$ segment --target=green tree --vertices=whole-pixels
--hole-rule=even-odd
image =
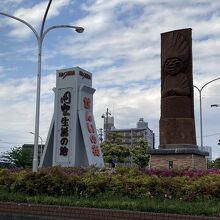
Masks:
[[[32,165],[32,151],[29,149],[24,149],[21,147],[14,147],[9,151],[1,155],[1,159],[2,161],[7,163],[11,166],[20,167],[24,168],[31,167]]]
[[[121,163],[125,162],[130,155],[130,151],[129,147],[125,144],[122,143],[122,138],[120,134],[113,132],[108,132],[108,140],[104,141],[101,145],[101,148],[103,153],[104,161],[110,163],[113,161],[121,162]]]
[[[208,167],[211,168],[213,168],[220,169],[220,157],[216,159],[215,160],[208,163]]]
[[[140,167],[146,167],[148,165],[150,157],[147,153],[147,151],[149,148],[147,143],[142,139],[137,142],[137,143],[131,150],[132,161]]]

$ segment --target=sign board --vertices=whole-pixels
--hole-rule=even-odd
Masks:
[[[98,139],[93,113],[93,95],[95,91],[92,87],[92,74],[89,72],[78,67],[74,67],[76,68],[57,70],[56,82],[54,112],[54,116],[50,126],[53,130],[49,132],[40,166],[40,167],[49,166],[52,160],[51,166],[61,165],[66,167],[73,166],[89,166],[104,167],[104,163]],[[51,152],[52,147],[52,158],[48,158],[47,150]]]
[[[93,88],[83,85],[81,85],[79,89],[79,118],[82,132],[85,146],[86,152],[88,158],[89,164],[92,164],[96,166],[100,167],[103,162],[97,134],[96,129],[95,122],[94,120],[92,106],[93,108],[93,95],[95,91]]]

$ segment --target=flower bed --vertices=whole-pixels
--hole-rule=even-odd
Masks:
[[[199,201],[208,199],[220,201],[220,170],[214,170],[159,170],[139,169],[119,167],[115,169],[98,170],[93,168],[70,168],[52,167],[54,168],[43,169],[36,173],[33,173],[29,170],[10,170],[4,169],[0,170],[0,186],[12,193],[21,192],[30,195],[52,195],[61,196],[71,195],[79,197],[99,197],[100,195],[106,198],[109,196],[123,196],[131,198],[146,198],[150,199],[155,197],[158,198],[175,199],[189,201]]]

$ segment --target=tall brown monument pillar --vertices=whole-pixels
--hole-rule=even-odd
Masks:
[[[182,29],[161,34],[161,107],[160,130],[160,142],[159,149],[150,151],[151,157],[151,167],[178,168],[206,168],[206,162],[205,157],[208,153],[206,152],[198,150],[196,143],[195,125],[194,116],[194,104],[192,66],[192,36],[191,29]]]
[[[174,31],[161,34],[161,108],[160,131],[160,148],[170,149],[171,147],[177,148],[196,147],[196,143],[194,119],[193,95],[192,62],[192,46],[191,29],[186,29],[182,30]]]

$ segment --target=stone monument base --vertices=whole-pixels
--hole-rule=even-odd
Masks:
[[[175,148],[177,149],[171,148],[173,149],[153,149],[148,151],[151,157],[150,158],[150,166],[151,168],[164,169],[189,169],[187,168],[196,169],[207,169],[207,161],[206,156],[210,155],[209,154],[208,152],[199,150],[196,148]]]

